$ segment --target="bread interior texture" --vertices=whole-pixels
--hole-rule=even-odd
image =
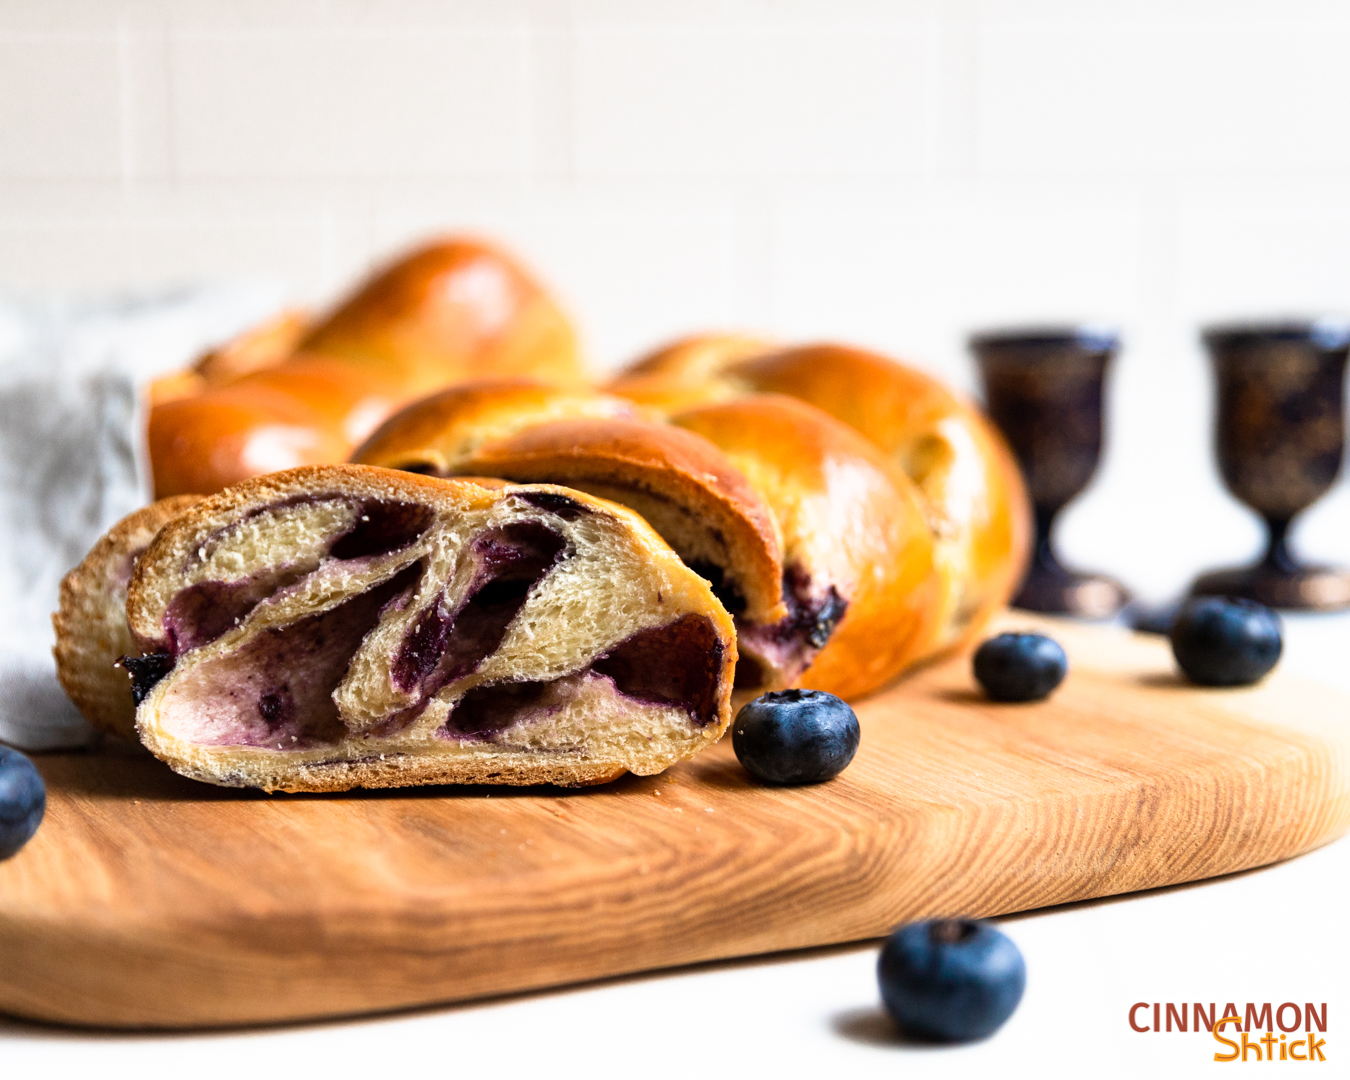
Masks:
[[[542,486],[488,490],[464,482],[420,481],[457,493],[426,501],[381,491],[307,489],[223,515],[210,515],[159,544],[133,585],[133,624],[146,651],[137,721],[143,742],[181,772],[216,783],[302,790],[439,782],[594,783],[629,771],[654,774],[716,738],[725,724],[734,647],[728,618],[706,588],[633,514],[593,499]]]

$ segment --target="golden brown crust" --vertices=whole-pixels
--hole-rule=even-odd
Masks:
[[[313,324],[312,316],[307,312],[296,309],[285,309],[201,356],[191,369],[204,379],[207,385],[220,385],[249,374],[281,363],[295,354],[301,341]]]
[[[787,396],[759,394],[689,410],[674,417],[672,422],[701,434],[719,446],[772,507],[779,523],[789,581],[796,579],[803,601],[821,602],[831,589],[847,604],[843,617],[796,684],[853,699],[887,682],[928,650],[936,627],[939,599],[932,541],[919,494],[906,476],[868,440],[820,410]],[[742,654],[751,647],[742,639]]]
[[[252,476],[276,469],[340,460],[350,451],[351,441],[343,436],[340,424],[323,415],[316,405],[279,387],[267,385],[262,371],[244,385],[228,385],[151,406],[147,434],[156,497],[190,493],[209,495]]]
[[[766,337],[747,333],[705,333],[686,336],[659,347],[641,356],[626,367],[619,377],[665,377],[700,383],[710,380],[731,365],[775,350],[776,344]]]
[[[1032,534],[1030,504],[1020,473],[1005,442],[991,423],[976,409],[933,378],[877,354],[848,346],[821,344],[786,349],[730,365],[724,377],[760,391],[789,394],[816,406],[861,433],[888,454],[918,486],[926,499],[944,581],[941,625],[931,651],[951,650],[972,639],[1013,593],[1026,567]]]
[[[359,444],[408,397],[406,390],[386,374],[318,356],[297,354],[282,364],[246,375],[230,383],[230,389],[247,392],[255,389],[269,393],[283,393],[307,405],[316,415],[320,424],[351,446]]]
[[[303,350],[371,364],[398,374],[411,393],[425,393],[456,381],[494,376],[528,375],[565,382],[581,379],[582,369],[575,334],[566,316],[542,287],[517,261],[492,244],[457,236],[433,242],[404,255],[376,273],[315,328],[300,345]]]
[[[581,387],[562,387],[526,377],[480,379],[458,385],[410,404],[383,423],[352,455],[353,462],[444,476],[461,471],[464,463],[487,441],[506,438],[531,425],[568,418],[632,418],[637,410],[628,401]]]
[[[734,364],[774,350],[776,345],[764,337],[740,333],[688,335],[637,358],[606,385],[606,390],[642,406],[666,415],[740,395],[749,389],[725,374]]]
[[[510,437],[485,444],[459,467],[467,473],[501,476],[514,481],[556,483],[624,504],[642,515],[690,565],[720,575],[729,607],[755,622],[775,622],[788,614],[783,602],[781,546],[772,512],[745,478],[711,442],[686,430],[646,421],[612,418],[559,420],[531,426]]]
[[[58,610],[51,616],[57,639],[53,650],[59,682],[86,720],[97,730],[135,740],[135,709],[127,674],[113,665],[120,657],[138,653],[126,617],[127,590],[136,560],[166,523],[198,501],[196,496],[177,496],[145,506],[119,521],[97,542],[82,562],[67,574],[61,584]]]
[[[198,395],[215,386],[223,385],[249,373],[281,363],[293,354],[296,346],[311,324],[307,313],[295,310],[286,310],[245,331],[229,341],[203,354],[192,367],[167,374],[151,382],[147,391],[147,401],[151,407],[176,399]]]
[[[565,315],[543,289],[513,258],[489,244],[461,238],[429,244],[389,264],[327,317],[313,326],[303,313],[284,313],[203,358],[196,368],[164,377],[150,387],[149,447],[156,494],[213,493],[250,476],[281,468],[342,461],[393,409],[422,394],[474,377],[529,375],[576,382],[582,372],[575,335]]]

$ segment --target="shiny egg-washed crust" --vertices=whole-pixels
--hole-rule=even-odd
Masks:
[[[530,375],[557,381],[580,380],[583,374],[575,331],[555,301],[523,266],[496,246],[458,236],[431,243],[396,259],[362,285],[301,341],[300,350],[354,361],[399,373],[411,393],[422,394],[456,381],[492,375]]]
[[[770,339],[757,334],[725,332],[723,333],[689,335],[654,349],[631,362],[615,381],[630,377],[660,377],[702,382],[714,377],[731,365],[772,351],[779,346]]]
[[[779,346],[767,338],[743,333],[719,333],[687,336],[653,350],[635,360],[610,382],[608,388],[611,392],[666,414],[733,396],[742,391],[737,385],[720,377],[729,366],[773,350]]]
[[[213,493],[251,476],[300,465],[340,462],[396,407],[448,384],[489,376],[534,376],[565,383],[580,380],[581,364],[575,334],[559,306],[518,262],[490,244],[462,238],[449,238],[420,248],[388,265],[327,316],[311,324],[297,313],[275,319],[204,357],[197,368],[158,380],[150,391],[148,441],[156,494]]]
[[[940,580],[922,498],[911,481],[871,442],[817,408],[785,395],[757,394],[687,410],[672,417],[673,423],[700,434],[718,446],[759,492],[775,513],[783,540],[783,559],[791,580],[795,569],[812,597],[833,588],[847,604],[844,615],[795,684],[853,699],[882,686],[931,649],[940,611]]]
[[[97,729],[132,741],[136,740],[135,709],[127,673],[114,665],[123,656],[139,652],[127,623],[126,606],[127,591],[136,561],[164,525],[199,500],[196,496],[175,496],[141,508],[119,521],[95,544],[83,561],[66,575],[61,584],[58,610],[51,616],[56,638],[53,651],[59,683],[87,721]]]
[[[638,410],[627,399],[580,387],[562,387],[527,377],[474,380],[445,390],[408,405],[385,421],[352,455],[352,462],[443,476],[464,472],[464,465],[485,442],[507,438],[532,425],[565,419],[634,419]]]
[[[297,352],[300,343],[313,326],[313,315],[301,310],[287,308],[201,356],[192,369],[210,385],[218,385],[280,363]]]
[[[826,344],[787,349],[734,364],[728,370],[729,376],[757,391],[788,394],[820,408],[868,438],[895,461],[924,494],[934,535],[935,555],[943,583],[939,626],[929,652],[950,651],[974,639],[997,610],[1006,605],[1026,569],[1033,534],[1030,502],[1021,474],[1003,437],[986,417],[932,377],[876,354],[852,347]]]
[[[1032,538],[1031,506],[1021,474],[1001,434],[981,412],[933,378],[874,352],[838,344],[817,344],[737,353],[741,335],[713,335],[682,341],[638,360],[608,384],[609,391],[666,414],[755,392],[786,394],[810,403],[858,431],[887,453],[918,486],[925,500],[943,584],[938,627],[926,655],[952,651],[973,640],[996,611],[1007,603],[1026,569]]]
[[[201,393],[210,387],[222,385],[248,374],[274,366],[292,356],[311,323],[310,315],[300,310],[285,310],[248,329],[204,354],[189,368],[167,374],[151,382],[148,392],[148,402],[151,407],[168,401]]]
[[[544,504],[576,507],[615,547],[616,573],[583,580],[575,593],[592,618],[613,619],[616,605],[604,603],[604,589],[615,584],[631,609],[635,589],[652,591],[661,607],[646,614],[660,618],[639,625],[663,627],[688,614],[708,620],[719,646],[706,656],[716,666],[715,719],[673,746],[648,741],[622,761],[593,761],[559,752],[459,752],[451,758],[420,745],[415,752],[378,742],[366,754],[335,759],[333,748],[275,752],[252,746],[203,747],[173,735],[162,727],[162,709],[176,678],[208,660],[231,656],[230,649],[295,620],[269,622],[271,615],[178,656],[175,667],[152,688],[136,712],[141,742],[178,772],[210,783],[290,791],[340,791],[352,788],[460,783],[588,785],[607,782],[630,770],[648,776],[716,741],[730,720],[730,695],[736,655],[733,623],[703,580],[687,568],[647,524],[626,508],[571,490],[545,485],[510,485],[491,480],[439,479],[355,464],[303,468],[252,479],[202,502],[170,521],[136,565],[127,605],[128,620],[143,651],[173,647],[166,617],[170,601],[183,585],[185,569],[204,559],[213,540],[267,512],[334,497],[416,504],[434,510],[434,520],[458,527],[463,515],[495,511],[513,498],[533,497]],[[553,641],[558,649],[571,648],[581,622],[568,620]],[[393,570],[361,559],[362,572],[389,583]],[[380,558],[408,560],[404,569],[431,555],[397,552]],[[647,576],[639,589],[632,575],[635,565]],[[355,597],[376,586],[366,582],[363,589],[337,594]],[[382,629],[391,605],[384,605],[376,629]]]
[[[283,364],[256,371],[202,393],[161,402],[150,410],[147,434],[156,492],[214,492],[259,474],[304,465],[338,461],[406,396],[395,382],[377,370],[355,367],[325,357],[294,357]]]
[[[722,582],[743,604],[727,603],[752,622],[775,623],[789,613],[783,602],[781,544],[773,514],[753,487],[714,444],[690,431],[654,422],[610,417],[606,419],[564,419],[530,426],[507,438],[485,443],[459,467],[467,473],[498,476],[517,482],[559,484],[618,502],[640,513],[691,566],[717,569]]]

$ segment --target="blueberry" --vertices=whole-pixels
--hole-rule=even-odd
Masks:
[[[32,763],[26,756],[8,747],[0,746],[0,860],[7,859],[19,851],[35,833],[43,817],[46,801],[45,787],[41,777]]]
[[[1228,686],[1247,685],[1257,682],[1275,666],[1282,652],[1281,624],[1275,612],[1261,604],[1245,599],[1217,597],[1198,597],[1186,601],[1179,610],[1169,634],[1174,657],[1186,676],[1195,683],[1208,686]]]
[[[742,765],[756,778],[769,783],[788,785],[818,783],[835,777],[850,763],[859,745],[860,731],[856,715],[846,702],[831,694],[812,690],[791,689],[763,694],[741,708],[733,724],[733,748]]]
[[[1023,702],[1043,699],[1061,683],[1067,671],[1067,658],[1061,646],[1051,638],[1035,633],[1003,633],[984,641],[974,655],[973,666],[975,677],[992,700],[1003,702]]]
[[[1002,1025],[1015,1010],[1022,997],[1026,981],[1025,964],[1018,948],[1006,935],[987,923],[955,919],[917,922],[899,928],[886,940],[879,958],[878,977],[884,1005],[899,1026],[908,1033],[935,1040],[952,1042],[984,1038]]]

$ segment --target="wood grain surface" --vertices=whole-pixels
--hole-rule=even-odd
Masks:
[[[176,776],[155,760],[128,752],[38,757],[49,787],[47,819],[29,846],[0,867],[0,1012],[75,1024],[140,1028],[233,1025],[363,1013],[549,986],[660,967],[876,937],[905,919],[942,914],[991,915],[1209,877],[1286,858],[1325,843],[1350,827],[1349,701],[1330,691],[1277,674],[1257,689],[1206,691],[1178,682],[1163,640],[1053,624],[1071,659],[1071,675],[1050,702],[998,707],[976,695],[965,657],[925,671],[857,706],[864,735],[855,763],[836,781],[809,788],[773,789],[750,782],[725,742],[663,775],[584,790],[439,788],[326,796],[273,796],[212,788]],[[1008,616],[1011,625],[1046,625],[1044,620]]]

